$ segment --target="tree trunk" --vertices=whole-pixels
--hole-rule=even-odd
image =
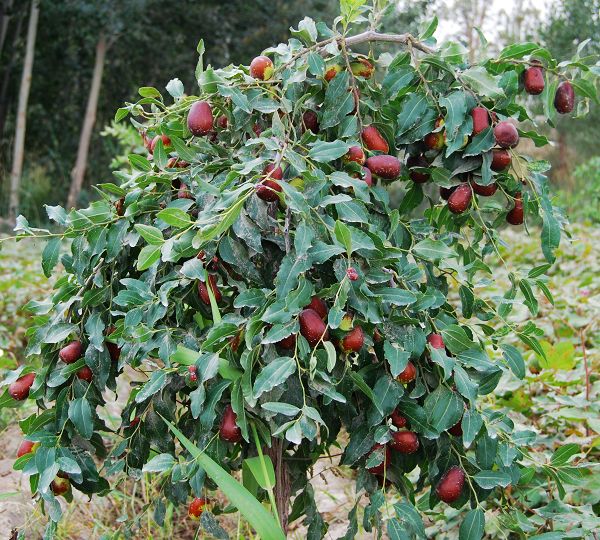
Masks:
[[[274,495],[281,526],[286,536],[288,528],[288,519],[290,507],[291,487],[287,466],[284,460],[284,449],[285,441],[276,438],[272,438],[272,447],[265,449],[265,454],[271,458],[274,467],[275,477],[275,484]]]
[[[0,89],[0,138],[4,133],[4,129],[7,112],[9,107],[8,98],[8,90],[11,76],[17,56],[17,47],[21,34],[22,24],[25,17],[25,13],[24,11],[18,15],[18,16],[12,41],[12,52],[10,59],[2,76],[2,81]]]
[[[96,118],[99,94],[102,78],[107,46],[105,35],[101,32],[96,48],[95,61],[92,80],[83,124],[80,136],[76,162],[71,174],[71,183],[67,203],[67,209],[75,207],[83,184],[92,133]]]
[[[0,56],[1,56],[7,32],[8,26],[11,16],[10,12],[13,4],[13,0],[3,0],[0,9]]]
[[[9,200],[9,221],[15,222],[19,206],[20,189],[23,165],[26,124],[26,117],[29,94],[31,83],[32,71],[39,14],[39,9],[38,0],[31,0],[31,6],[30,19],[29,19],[25,57],[19,95],[12,168],[11,173],[11,180]]]

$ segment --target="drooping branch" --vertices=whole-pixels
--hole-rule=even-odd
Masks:
[[[395,34],[381,33],[369,30],[359,34],[345,38],[345,42],[347,46],[352,46],[360,43],[377,41],[399,43],[411,46],[426,53],[431,53],[435,51],[408,33],[400,34]]]

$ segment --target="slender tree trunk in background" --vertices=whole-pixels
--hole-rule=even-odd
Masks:
[[[10,11],[12,7],[13,0],[3,0],[0,6],[0,56],[1,56],[3,49],[4,42],[7,34],[8,24],[11,18],[11,14]]]
[[[17,55],[17,47],[21,34],[22,25],[25,15],[24,10],[18,17],[12,41],[12,52],[10,59],[2,76],[2,81],[0,89],[0,136],[4,135],[4,129],[8,107],[8,92],[9,84]]]
[[[24,151],[26,124],[26,117],[29,94],[31,83],[32,71],[39,14],[39,9],[38,0],[31,0],[31,6],[30,19],[29,19],[25,57],[19,95],[12,168],[9,201],[9,221],[15,222],[19,206],[19,199],[24,155]]]
[[[71,183],[67,203],[67,209],[75,207],[83,184],[92,133],[96,118],[99,94],[102,78],[107,46],[105,35],[102,33],[99,38],[96,47],[95,61],[93,75],[83,124],[80,136],[76,162],[71,174]]]

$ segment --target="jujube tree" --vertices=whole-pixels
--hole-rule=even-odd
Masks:
[[[106,494],[115,475],[139,476],[143,470],[162,475],[155,516],[160,523],[166,502],[183,506],[209,530],[221,534],[213,514],[223,511],[207,494],[219,485],[229,497],[233,492],[226,472],[241,470],[246,493],[270,504],[284,531],[290,521],[307,516],[308,538],[322,538],[328,527],[318,512],[307,471],[336,444],[342,448],[341,464],[356,469],[356,490],[370,497],[362,519],[365,530],[386,527],[391,538],[424,537],[415,497],[422,496],[420,508],[443,504],[466,506],[461,537],[480,538],[484,530],[484,501],[497,489],[558,474],[526,459],[532,431],[517,431],[508,415],[478,406],[478,397],[492,393],[505,370],[524,377],[524,358],[505,338],[515,334],[541,356],[540,331],[531,320],[518,325],[506,319],[519,298],[536,314],[538,292],[552,300],[543,276],[553,261],[564,220],[551,201],[546,175],[548,165],[519,153],[520,138],[546,145],[547,139],[536,130],[527,105],[541,102],[546,123],[574,110],[576,94],[580,114],[596,95],[596,74],[589,57],[559,64],[535,43],[509,45],[496,58],[469,65],[464,47],[454,42],[435,48],[436,20],[419,36],[377,33],[380,4],[344,1],[333,28],[304,18],[288,43],[269,49],[247,66],[203,67],[201,45],[197,69],[198,95],[187,95],[177,78],[168,83],[169,103],[156,88],[140,88],[141,99],[116,111],[117,121],[129,116],[147,143],[148,155],[129,155],[130,170],[115,172],[117,183],[99,184],[99,200],[82,210],[48,207],[48,216],[65,230],[59,234],[32,228],[20,217],[17,229],[21,236],[49,237],[41,262],[48,276],[58,262],[62,238],[70,239],[70,251],[60,258],[64,269],[50,298],[29,304],[35,322],[28,334],[30,354],[43,360],[34,375],[27,366],[8,377],[12,399],[36,399],[40,411],[24,422],[26,440],[38,444],[16,460],[55,522],[61,514],[55,497],[74,488],[88,494]],[[477,288],[491,278],[503,226],[518,227],[524,235],[526,224],[541,225],[541,247],[549,264],[510,273],[511,285],[502,299],[489,299]],[[115,434],[96,413],[127,366],[148,378],[132,384]],[[384,525],[381,510],[390,489],[403,498]],[[398,54],[377,56],[377,42],[398,43]],[[245,510],[250,522],[263,537],[280,538],[276,525],[267,535]],[[357,530],[356,511],[350,513],[348,538]],[[405,476],[419,467],[416,484]],[[361,55],[356,47],[371,44]]]

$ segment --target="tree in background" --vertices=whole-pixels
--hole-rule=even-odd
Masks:
[[[336,14],[336,3],[325,0],[307,0],[292,2],[282,0],[249,2],[238,0],[226,3],[213,0],[154,1],[98,2],[88,0],[45,3],[40,15],[38,43],[45,44],[35,51],[37,56],[27,116],[37,129],[28,132],[25,147],[25,170],[21,206],[31,215],[38,213],[42,205],[64,203],[72,180],[73,163],[79,162],[109,175],[110,148],[99,136],[100,129],[90,131],[88,159],[84,158],[94,99],[89,100],[95,65],[97,79],[100,61],[96,61],[100,29],[104,29],[109,49],[106,56],[96,112],[95,126],[104,126],[112,119],[115,109],[124,101],[134,96],[139,84],[163,87],[173,75],[180,77],[185,84],[191,85],[194,79],[189,76],[189,66],[194,60],[194,51],[200,37],[205,35],[205,62],[217,65],[238,63],[273,43],[285,40],[290,27],[307,14],[330,22]],[[2,140],[10,141],[6,134],[14,131],[17,88],[16,80],[3,77],[2,85],[6,84],[7,121],[4,128]],[[27,164],[42,166],[51,180],[52,189],[38,194],[34,200],[31,194],[37,191],[28,185]],[[3,75],[11,64],[18,66],[22,61],[22,48],[5,46],[0,65]],[[0,191],[8,195],[6,171],[0,170]],[[2,163],[10,163],[10,146],[1,147]],[[80,203],[85,203],[89,197],[84,179]],[[8,10],[10,0],[3,0],[9,14],[20,6]],[[8,209],[0,207],[0,214]],[[82,167],[76,166],[80,175]]]
[[[17,115],[12,165],[10,180],[9,209],[9,221],[14,222],[19,209],[19,204],[25,145],[26,124],[34,58],[35,46],[38,25],[39,13],[38,0],[31,0],[31,9],[29,19],[25,55],[20,86],[17,110]]]
[[[573,55],[582,42],[590,40],[580,54],[583,58],[600,52],[600,0],[555,0],[549,11],[549,21],[540,29],[541,40],[552,53],[560,57]],[[558,146],[553,178],[566,187],[574,188],[571,173],[576,165],[600,153],[598,146],[598,127],[600,123],[600,111],[594,106],[588,116],[574,127],[571,123],[561,120],[556,125],[558,132]],[[596,66],[591,69],[597,72],[600,68]]]

